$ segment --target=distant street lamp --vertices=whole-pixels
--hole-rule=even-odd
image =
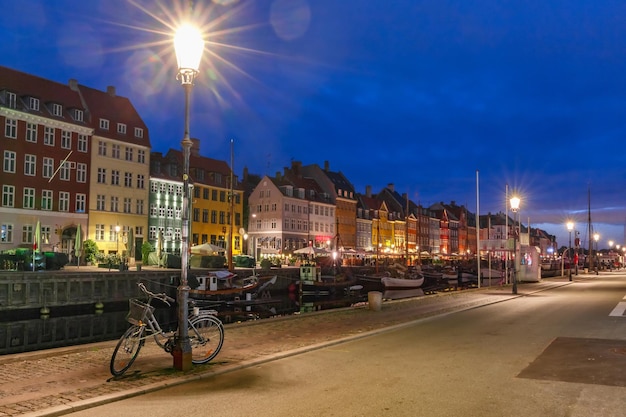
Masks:
[[[595,258],[594,262],[596,275],[600,274],[599,273],[598,271],[599,269],[598,249],[598,243],[600,236],[598,233],[595,233],[593,237],[596,246],[595,251]]]
[[[570,261],[569,262],[569,281],[572,281],[572,254],[571,237],[572,231],[574,227],[574,223],[570,221],[571,222],[567,222],[566,226],[568,231],[569,231],[569,243],[568,256]]]
[[[515,257],[513,265],[513,280],[512,293],[517,295],[517,267],[519,260],[517,253],[517,246],[518,232],[516,226],[516,214],[518,213],[520,205],[520,198],[516,196],[512,196],[510,200],[510,210],[514,213],[513,226],[514,230],[513,243],[514,243],[513,252]]]
[[[190,96],[195,76],[197,75],[204,47],[204,41],[198,29],[186,23],[178,29],[174,37],[174,44],[178,67],[177,79],[181,81],[185,94],[185,114],[184,137],[182,141],[183,155],[183,196],[182,219],[181,262],[181,276],[179,285],[177,289],[177,303],[178,333],[172,353],[175,369],[185,371],[191,369],[192,365],[191,348],[187,329],[188,299],[190,289],[187,278],[189,262],[189,162],[192,143],[189,134],[189,108]]]

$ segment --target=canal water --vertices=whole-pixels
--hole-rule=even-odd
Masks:
[[[77,306],[52,309],[45,314],[38,310],[31,310],[12,312],[3,311],[0,317],[0,355],[56,348],[118,339],[129,326],[126,317],[128,310],[128,302],[102,305]],[[367,299],[366,295],[358,294],[347,297],[305,297],[301,299],[291,294],[284,294],[275,298],[271,297],[248,301],[240,300],[220,303],[215,306],[219,317],[225,324],[242,321],[266,319],[272,317],[345,307]],[[176,308],[159,307],[155,304],[157,317],[164,330],[173,330],[176,326]]]

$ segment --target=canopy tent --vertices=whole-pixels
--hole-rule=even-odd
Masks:
[[[314,255],[320,254],[324,254],[328,253],[325,249],[312,247],[313,246],[308,246],[294,251],[293,253],[295,254]]]
[[[191,254],[198,255],[212,255],[221,252],[225,252],[225,248],[220,247],[209,243],[204,243],[204,244],[193,246],[191,248]]]

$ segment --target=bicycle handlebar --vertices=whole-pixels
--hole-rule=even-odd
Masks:
[[[150,297],[151,298],[155,298],[169,305],[170,305],[175,302],[175,300],[164,293],[154,293],[150,291],[146,288],[145,284],[141,282],[138,282],[137,284],[140,290]]]

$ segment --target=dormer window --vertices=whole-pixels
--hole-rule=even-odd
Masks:
[[[126,124],[121,123],[117,123],[117,133],[122,134],[126,134]]]
[[[99,125],[100,129],[105,130],[109,130],[109,120],[100,118],[102,119],[99,120]]]
[[[37,98],[33,97],[29,97],[29,109],[35,111],[39,111],[40,109],[40,100]]]
[[[74,119],[79,122],[83,122],[84,120],[84,114],[83,110],[79,109],[74,109]]]
[[[16,94],[11,92],[7,92],[6,95],[6,106],[12,109],[16,109],[17,105],[17,99]]]
[[[135,128],[134,131],[134,136],[137,138],[143,138],[143,129],[141,128]]]
[[[52,114],[55,116],[61,117],[62,115],[62,107],[60,104],[56,103],[52,103]]]

